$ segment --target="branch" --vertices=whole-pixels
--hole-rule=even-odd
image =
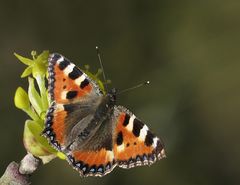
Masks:
[[[1,178],[0,179],[0,185],[28,185],[32,182],[30,182],[30,177],[37,169],[42,163],[42,160],[33,156],[32,154],[28,153],[22,160],[19,164],[15,162],[14,161],[9,164],[5,172]]]

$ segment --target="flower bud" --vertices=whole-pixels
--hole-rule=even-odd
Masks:
[[[16,107],[20,109],[26,110],[30,108],[30,104],[28,96],[26,92],[22,87],[18,87],[15,94],[14,101]]]

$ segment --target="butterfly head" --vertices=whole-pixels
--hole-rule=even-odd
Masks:
[[[117,92],[116,88],[112,88],[108,93],[107,96],[112,104],[115,104],[116,102],[116,96]]]

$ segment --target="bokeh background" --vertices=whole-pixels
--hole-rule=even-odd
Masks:
[[[104,178],[82,178],[64,161],[58,159],[40,168],[32,178],[32,182],[36,185],[45,184],[53,185],[58,184],[106,185],[111,184],[130,184],[143,185],[147,184],[176,185],[238,185],[240,181],[240,133],[240,1],[236,0],[180,1],[175,0],[161,1],[148,0],[110,1],[55,0],[29,1],[6,1],[2,0],[0,4],[0,144],[0,175],[4,172],[7,165],[14,160],[19,162],[26,153],[22,143],[23,126],[27,116],[21,111],[14,107],[13,99],[16,88],[20,86],[27,88],[26,79],[20,79],[20,75],[25,67],[13,56],[13,52],[30,57],[31,50],[48,50],[61,53],[81,67],[89,63],[93,72],[99,67],[95,49],[96,44],[100,47],[107,77],[112,80],[112,86],[123,89],[147,80],[151,80],[151,85],[122,95],[118,97],[118,103],[127,107],[131,110],[164,140],[168,158],[161,161],[150,167],[141,167],[129,170],[125,170],[118,168]]]

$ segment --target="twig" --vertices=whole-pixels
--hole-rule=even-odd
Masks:
[[[28,153],[22,160],[19,164],[15,162],[14,161],[10,163],[6,169],[6,170],[3,175],[0,179],[0,185],[28,185],[32,182],[30,182],[30,177],[38,168],[42,163],[42,160],[33,156],[32,154]]]

